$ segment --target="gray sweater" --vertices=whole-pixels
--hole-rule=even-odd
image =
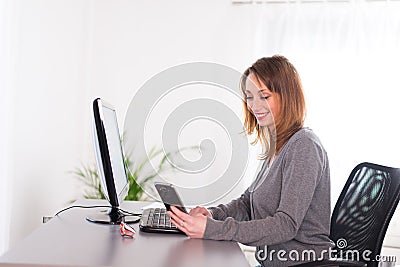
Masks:
[[[275,159],[270,167],[265,162],[252,185],[238,198],[225,205],[210,208],[213,218],[208,218],[204,235],[204,239],[223,240],[233,240],[251,246],[257,246],[256,258],[263,266],[289,266],[295,263],[329,257],[329,248],[334,246],[329,238],[330,224],[330,173],[327,155],[318,138],[309,128],[303,128],[297,132],[289,139]]]

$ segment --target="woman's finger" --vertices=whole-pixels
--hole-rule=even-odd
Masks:
[[[190,210],[189,215],[193,216],[194,215],[200,213],[201,213],[201,207],[198,206]]]
[[[173,220],[177,221],[181,220],[175,213],[171,211],[167,211],[166,214],[172,218],[170,219],[175,219]]]
[[[183,212],[174,206],[171,206],[171,209],[173,212],[175,214],[181,219],[185,221],[191,221],[192,217],[188,214]]]
[[[187,229],[185,228],[185,224],[183,224],[183,226],[177,221],[173,219],[171,219],[171,221],[178,229],[182,231],[188,236],[189,236],[189,233]]]
[[[188,223],[189,223],[187,219],[185,222],[185,220],[174,213],[170,211],[167,211],[167,216],[168,214],[171,218],[171,222],[175,223],[174,224],[187,229]]]

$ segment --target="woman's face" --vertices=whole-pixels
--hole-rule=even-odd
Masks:
[[[260,126],[274,126],[274,118],[276,119],[277,114],[278,110],[278,95],[270,91],[262,82],[257,79],[255,75],[251,73],[247,78],[246,83],[246,88],[245,95],[247,106],[249,110],[256,118]]]

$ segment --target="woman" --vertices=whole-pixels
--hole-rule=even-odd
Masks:
[[[200,238],[218,240],[231,240],[257,247],[256,258],[264,266],[288,266],[302,262],[316,260],[329,257],[332,242],[329,238],[330,220],[330,175],[327,154],[316,135],[309,129],[303,127],[305,112],[305,101],[299,76],[293,65],[284,56],[275,56],[260,59],[244,72],[241,83],[241,88],[244,96],[245,120],[246,133],[251,134],[255,131],[257,136],[255,142],[261,142],[264,152],[261,156],[263,165],[254,183],[238,198],[225,205],[210,208],[198,207],[192,209],[188,215],[174,208],[168,214],[172,217],[171,221],[191,238]]]

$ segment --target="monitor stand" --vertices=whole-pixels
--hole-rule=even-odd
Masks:
[[[111,207],[106,211],[102,211],[98,213],[90,215],[86,218],[86,220],[93,223],[108,224],[119,224],[123,221],[126,223],[135,223],[139,221],[140,217],[139,216],[135,216],[125,215],[121,213],[117,207]]]

